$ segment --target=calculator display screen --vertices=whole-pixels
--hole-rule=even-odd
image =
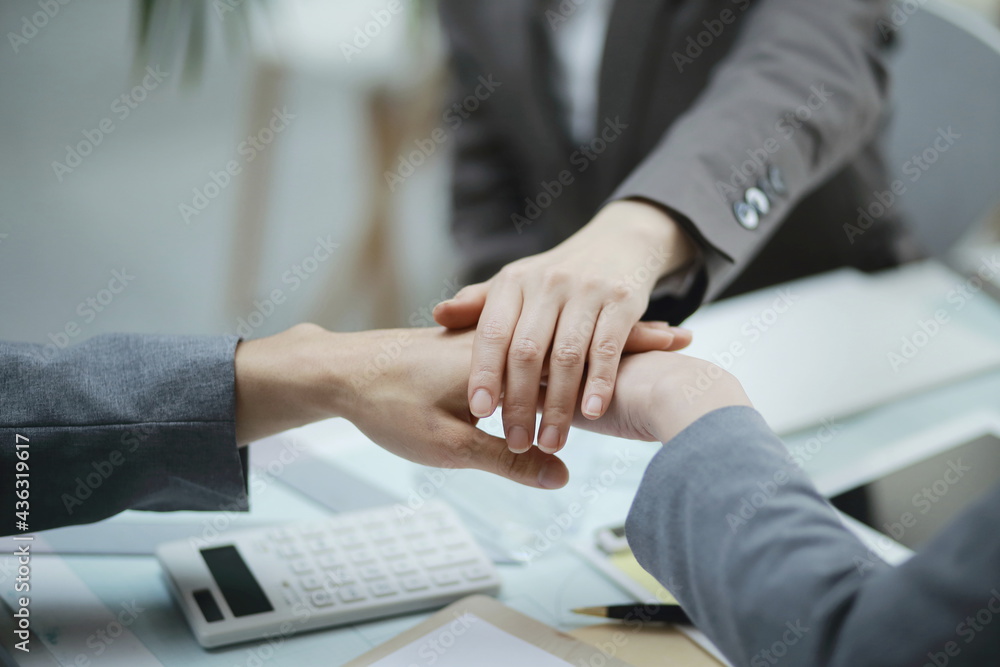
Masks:
[[[256,579],[235,547],[230,545],[199,550],[214,579],[233,614],[237,617],[272,611],[273,607],[268,600]]]

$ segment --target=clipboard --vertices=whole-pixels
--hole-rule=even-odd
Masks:
[[[457,601],[439,611],[423,622],[354,660],[347,663],[344,667],[367,667],[402,651],[424,638],[431,636],[470,614],[512,637],[527,643],[571,665],[588,664],[599,664],[609,667],[632,667],[628,664],[608,655],[594,647],[512,609],[492,598],[481,595],[473,595]]]

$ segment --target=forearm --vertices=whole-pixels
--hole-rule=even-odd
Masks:
[[[273,434],[328,418],[343,416],[343,411],[353,398],[350,389],[356,352],[348,342],[353,335],[329,332],[316,325],[302,324],[274,336],[239,343],[235,353],[235,407],[236,439],[240,446]]]
[[[640,197],[662,204],[690,227],[707,250],[708,299],[718,294],[754,256],[796,204],[863,148],[873,137],[887,97],[886,74],[875,23],[890,4],[884,0],[834,0],[821,4],[781,0],[760,0],[740,17],[739,35],[726,58],[713,70],[708,85],[695,102],[665,133],[660,142],[618,187],[612,198]],[[769,201],[753,215],[738,222],[734,209],[750,187],[762,187]],[[780,185],[772,184],[768,176],[773,167],[780,176]]]
[[[674,592],[695,622],[735,664],[769,664],[778,657],[788,665],[836,665],[917,664],[929,653],[948,654],[951,665],[977,665],[1000,651],[1000,631],[975,631],[977,611],[1000,603],[1000,569],[1000,537],[982,529],[1000,521],[1000,490],[990,495],[901,567],[891,569],[849,532],[756,412],[742,406],[713,411],[665,444],[648,468],[627,522],[628,539],[642,565]]]
[[[845,606],[865,579],[855,566],[855,559],[872,560],[866,548],[841,523],[801,470],[789,462],[786,449],[755,411],[746,407],[729,407],[708,414],[665,444],[649,466],[626,524],[629,540],[641,564],[675,593],[696,624],[737,664],[753,664],[754,657],[777,642],[785,642],[790,664],[825,665]],[[888,567],[877,561],[872,569]],[[790,627],[798,630],[783,638]]]
[[[27,440],[31,531],[99,520],[128,508],[152,510],[246,508],[244,465],[236,448],[233,415],[233,337],[172,337],[105,335],[57,352],[39,345],[0,343],[0,457],[3,463],[0,490],[5,506],[14,507],[16,440]],[[5,533],[14,532],[8,521],[0,529]]]

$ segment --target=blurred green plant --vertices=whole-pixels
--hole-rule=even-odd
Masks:
[[[135,9],[137,24],[137,46],[134,68],[135,73],[142,72],[147,65],[174,63],[179,56],[182,61],[182,79],[189,83],[198,82],[204,70],[209,20],[216,20],[220,23],[227,42],[233,49],[248,42],[250,34],[249,12],[264,4],[265,0],[136,0]]]

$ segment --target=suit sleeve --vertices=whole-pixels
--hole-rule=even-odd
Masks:
[[[234,367],[235,337],[159,337],[117,334],[100,336],[50,355],[51,346],[0,342],[0,497],[3,503],[2,535],[22,532],[14,514],[16,501],[27,501],[16,507],[28,510],[28,532],[101,520],[124,510],[247,510],[245,449],[238,449],[235,438]]]
[[[672,124],[654,149],[619,186],[611,199],[638,198],[658,203],[679,216],[706,249],[707,299],[715,298],[745,267],[798,201],[833,174],[873,138],[887,95],[887,79],[876,25],[889,3],[884,0],[832,0],[820,3],[795,0],[738,0],[731,5],[734,15],[746,5],[739,34],[725,60],[716,67],[707,86],[690,109]],[[741,224],[734,209],[738,202],[755,201],[745,191],[761,184],[768,197],[765,208]],[[673,54],[681,76],[687,63],[681,51]]]
[[[849,531],[799,468],[790,462],[789,453],[755,410],[734,406],[708,414],[665,445],[648,467],[627,521],[626,533],[640,564],[673,592],[695,623],[735,665],[774,665],[843,666],[932,664],[965,665],[992,664],[1000,648],[1000,537],[994,528],[1000,520],[1000,488],[971,508],[916,555],[898,567],[887,566]]]

